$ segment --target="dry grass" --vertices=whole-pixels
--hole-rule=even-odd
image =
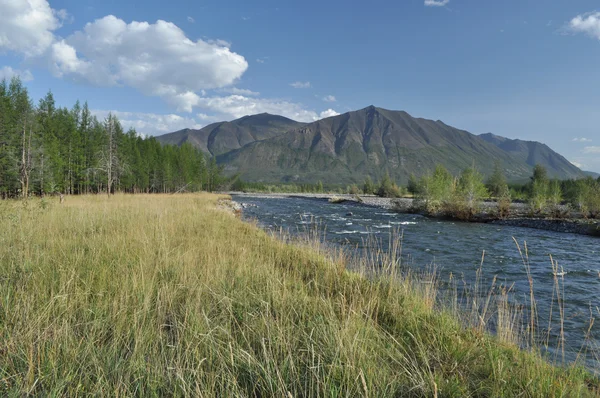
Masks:
[[[3,395],[218,396],[329,396],[592,396],[598,393],[598,381],[580,368],[562,369],[548,365],[539,356],[520,351],[508,335],[505,339],[492,337],[476,327],[466,328],[451,313],[437,310],[432,289],[395,275],[393,259],[387,272],[371,278],[346,271],[344,256],[324,256],[318,248],[288,244],[216,208],[217,195],[181,195],[69,197],[63,206],[54,201],[0,202],[0,391]],[[504,321],[510,323],[510,315],[503,314]]]

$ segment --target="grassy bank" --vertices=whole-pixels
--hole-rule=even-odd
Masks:
[[[217,208],[215,195],[139,195],[111,197],[69,197],[63,205],[53,201],[0,201],[0,391],[1,395],[238,396],[517,396],[595,396],[598,392],[598,381],[579,368],[561,369],[549,365],[538,356],[520,351],[509,336],[495,339],[475,328],[463,328],[452,314],[435,310],[431,293],[407,280],[384,277],[370,280],[346,271],[343,257],[327,257],[308,247],[287,244]]]

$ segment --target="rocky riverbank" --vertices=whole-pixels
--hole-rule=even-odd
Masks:
[[[548,230],[557,232],[596,236],[600,236],[600,222],[596,220],[588,220],[572,218],[564,219],[542,218],[533,218],[528,216],[526,205],[522,203],[512,203],[511,208],[511,215],[507,219],[499,220],[494,215],[497,203],[485,201],[482,205],[482,210],[474,222],[490,223],[498,225],[512,226]],[[228,194],[240,197],[280,198],[294,197],[312,200],[329,200],[337,203],[350,202],[360,205],[375,207],[405,213],[414,213],[413,199],[407,198],[385,198],[369,195],[327,194],[309,194],[305,193],[291,194],[268,193],[270,194],[230,192]]]

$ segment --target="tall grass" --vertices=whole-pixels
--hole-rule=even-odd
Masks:
[[[2,395],[229,396],[349,396],[592,396],[598,393],[598,380],[580,368],[563,369],[549,365],[538,354],[521,351],[510,337],[492,337],[481,327],[466,327],[453,311],[437,309],[434,284],[397,274],[396,260],[379,253],[373,263],[387,262],[386,272],[369,273],[370,264],[363,263],[363,272],[348,272],[345,254],[327,255],[312,238],[312,244],[293,244],[276,238],[216,207],[217,195],[147,195],[104,197],[69,197],[62,205],[52,201],[0,202],[0,391]],[[511,321],[510,315],[498,315],[498,323]]]

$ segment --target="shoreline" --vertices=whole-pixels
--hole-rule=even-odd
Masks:
[[[600,220],[591,221],[582,219],[568,218],[563,219],[546,217],[547,218],[536,218],[528,217],[521,215],[525,210],[525,205],[521,203],[513,203],[511,207],[517,214],[506,219],[499,219],[489,216],[489,211],[495,207],[495,203],[483,202],[484,211],[475,220],[462,222],[483,223],[505,226],[519,227],[590,236],[600,237]],[[350,202],[355,205],[360,205],[394,211],[406,214],[420,214],[432,219],[458,221],[454,218],[442,216],[436,217],[416,212],[412,209],[413,198],[383,198],[371,195],[329,194],[295,193],[260,193],[226,192],[226,194],[241,197],[274,199],[283,198],[296,198],[321,201],[336,198],[341,199],[341,203]]]

